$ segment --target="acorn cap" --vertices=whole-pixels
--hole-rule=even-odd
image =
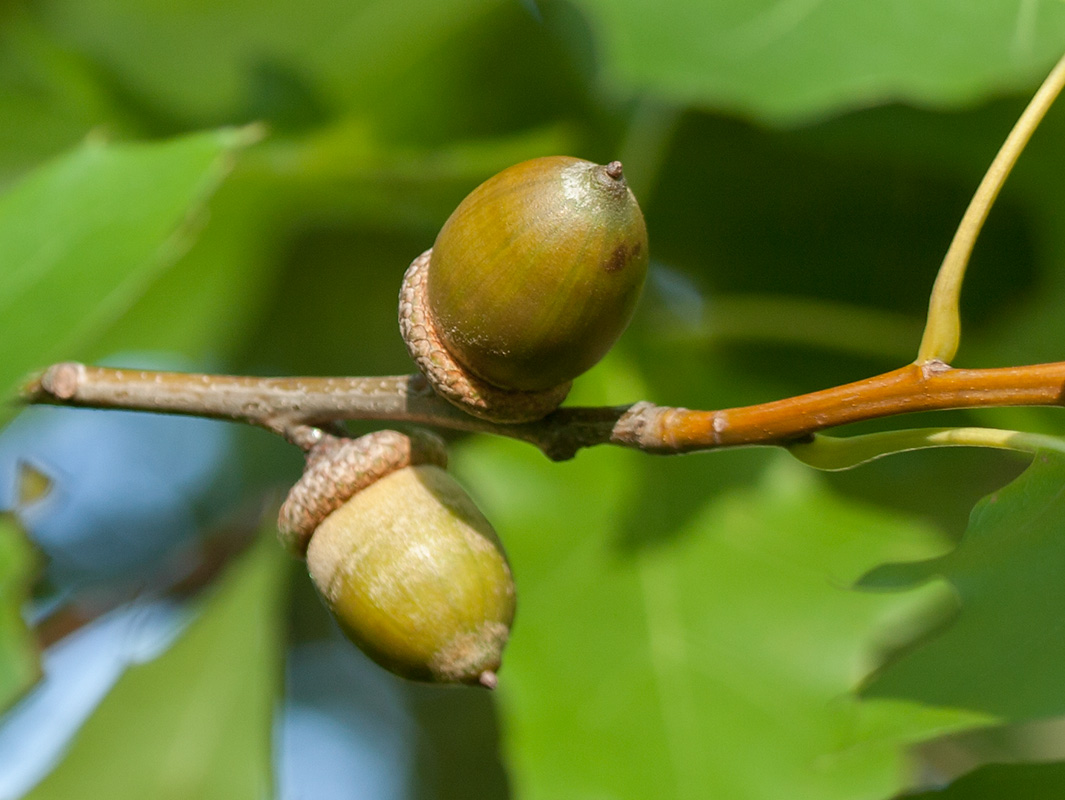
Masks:
[[[516,596],[509,566],[496,532],[457,483],[440,468],[429,465],[402,468],[365,487],[320,523],[307,548],[307,565],[315,583],[344,632],[378,663],[401,676],[424,681],[477,684],[493,688],[514,613]]]
[[[309,540],[319,524],[353,495],[391,472],[413,464],[433,464],[446,468],[447,456],[445,443],[433,433],[417,430],[407,435],[391,430],[379,430],[354,439],[326,435],[308,451],[306,467],[299,480],[290,490],[279,511],[278,526],[279,539],[289,552],[300,557],[305,554]]]
[[[601,166],[575,158],[558,156],[535,159],[510,167],[477,187],[456,209],[441,229],[432,251],[426,295],[441,340],[455,359],[488,383],[507,390],[540,391],[564,384],[591,367],[607,352],[628,325],[641,291],[648,265],[647,231],[641,211],[624,179],[620,161]]]
[[[400,293],[399,314],[400,331],[410,355],[436,393],[467,413],[480,418],[500,423],[522,423],[540,419],[556,409],[566,397],[571,386],[570,381],[541,391],[523,391],[502,389],[481,379],[453,357],[441,340],[437,326],[427,304],[427,284],[432,250],[417,256],[405,273]]]

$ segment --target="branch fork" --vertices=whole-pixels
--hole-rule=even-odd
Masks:
[[[952,445],[999,447],[1029,451],[1045,448],[1065,450],[1063,440],[1032,434],[976,428],[899,431],[840,440],[824,436],[821,431],[855,422],[922,411],[1000,406],[1060,406],[1065,404],[1065,362],[990,369],[955,369],[949,365],[960,343],[959,302],[962,280],[976,239],[994,201],[1021,152],[1065,84],[1065,56],[1044,81],[991,164],[959,226],[933,287],[924,334],[915,363],[871,378],[794,397],[744,407],[706,411],[657,406],[643,401],[625,406],[595,408],[563,407],[534,422],[500,422],[469,414],[436,394],[422,375],[369,378],[261,378],[116,369],[67,362],[51,366],[23,387],[23,402],[175,413],[242,421],[274,431],[308,452],[346,420],[383,420],[507,436],[533,444],[554,460],[569,459],[583,448],[608,443],[662,455],[752,445],[775,445],[789,448],[800,459],[825,469],[845,468],[889,452]],[[421,255],[411,267],[403,297],[412,296],[428,254]],[[424,320],[411,300],[407,316],[408,328]]]
[[[566,460],[584,447],[611,444],[663,455],[753,445],[787,446],[809,440],[816,433],[850,423],[920,411],[998,406],[1065,405],[1065,362],[993,369],[954,369],[939,361],[922,365],[913,364],[857,382],[763,404],[719,410],[691,410],[642,402],[616,407],[564,407],[535,422],[515,424],[496,423],[467,415],[430,391],[420,375],[377,378],[260,378],[132,370],[64,363],[53,365],[23,389],[24,402],[200,415],[249,423],[278,433],[307,451],[319,442],[322,428],[348,420],[382,420],[506,436],[533,444],[554,460]]]

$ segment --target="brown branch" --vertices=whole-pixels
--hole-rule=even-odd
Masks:
[[[1065,402],[1065,362],[995,369],[956,369],[935,361],[920,365],[914,364],[857,382],[763,404],[713,411],[665,407],[643,402],[628,406],[595,408],[563,407],[538,422],[514,425],[492,423],[469,416],[434,394],[421,376],[369,378],[259,378],[115,369],[70,363],[55,364],[25,386],[22,393],[23,402],[174,413],[244,421],[278,433],[304,448],[314,439],[307,431],[343,420],[385,420],[508,436],[533,444],[554,460],[570,459],[580,448],[611,443],[653,453],[670,454],[748,445],[782,445],[829,428],[870,419],[928,410],[1002,406],[1061,405]]]

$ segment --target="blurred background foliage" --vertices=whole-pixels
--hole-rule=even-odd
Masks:
[[[339,642],[300,568],[268,541],[270,510],[300,470],[300,454],[264,433],[222,426],[124,428],[105,413],[53,411],[19,417],[0,442],[0,538],[0,797],[652,798],[811,799],[1063,797],[1065,741],[1060,691],[1065,533],[1059,497],[1065,465],[1047,457],[1031,469],[1016,455],[955,450],[899,455],[841,474],[818,475],[772,451],[748,450],[666,459],[602,448],[559,466],[514,442],[454,436],[453,469],[500,531],[518,576],[520,612],[497,693],[429,688],[392,679]],[[623,160],[651,231],[652,271],[638,317],[613,354],[575,385],[572,403],[618,404],[641,399],[702,409],[759,402],[860,378],[913,359],[934,272],[973,189],[1033,89],[1065,47],[1065,5],[1059,0],[819,0],[303,0],[8,0],[0,3],[0,384],[9,396],[28,372],[56,360],[153,363],[254,374],[394,374],[411,370],[395,324],[399,277],[470,188],[513,161],[555,153]],[[1065,321],[1065,108],[1053,109],[1002,194],[978,245],[964,294],[961,365],[1000,365],[1062,359]],[[934,414],[934,424],[992,424],[1057,433],[1060,412],[1025,409]],[[148,537],[161,543],[131,554],[128,543]],[[974,502],[1016,479],[981,505],[965,529]]]

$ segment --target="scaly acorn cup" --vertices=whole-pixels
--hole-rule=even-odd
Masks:
[[[412,357],[439,393],[474,415],[502,422],[529,421],[543,417],[562,402],[572,380],[601,359],[629,324],[641,291],[648,265],[647,233],[643,216],[617,161],[601,166],[575,158],[558,156],[535,159],[510,167],[477,187],[448,218],[431,249],[414,261],[405,277],[400,303],[400,327]]]
[[[279,528],[286,546],[298,553],[305,551],[309,573],[332,614],[348,637],[379,664],[402,677],[431,682],[477,684],[493,689],[515,609],[514,586],[508,562],[495,531],[459,485],[443,470],[446,458],[442,442],[427,433],[407,437],[392,431],[382,431],[354,440],[327,437],[308,454],[308,467],[282,506]]]

